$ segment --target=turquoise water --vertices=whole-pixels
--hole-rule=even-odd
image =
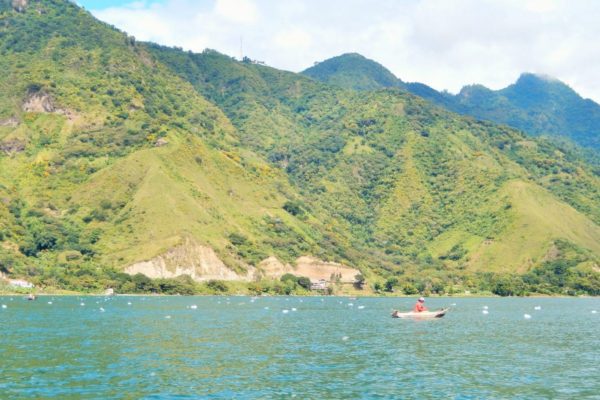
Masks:
[[[410,309],[414,299],[287,298],[209,297],[118,297],[107,299],[99,297],[42,297],[31,303],[20,297],[0,297],[0,327],[2,333],[0,351],[0,399],[67,399],[310,398],[454,398],[458,399],[501,398],[562,398],[569,399],[600,398],[600,299],[565,299],[436,298],[426,301],[431,309],[456,303],[446,318],[430,321],[410,321],[389,318],[391,308]],[[488,306],[488,315],[482,313],[484,306]]]

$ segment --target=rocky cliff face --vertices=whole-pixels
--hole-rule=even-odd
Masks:
[[[33,113],[51,113],[63,115],[67,118],[67,120],[72,122],[76,119],[77,115],[75,111],[68,109],[59,107],[56,103],[51,95],[43,91],[39,91],[30,93],[23,102],[21,111]],[[18,120],[13,117],[5,120],[0,120],[0,127],[3,123],[8,126],[18,126]]]
[[[273,256],[269,257],[261,262],[257,268],[247,265],[247,274],[241,274],[226,266],[212,248],[198,243],[190,238],[186,238],[183,243],[152,259],[135,263],[126,267],[125,272],[132,275],[140,273],[152,278],[172,278],[183,275],[188,275],[197,282],[212,280],[241,281],[249,281],[263,277],[278,279],[284,274],[289,273],[299,276],[305,276],[314,281],[322,279],[327,281],[338,280],[343,283],[353,283],[356,275],[361,271],[339,263],[325,261],[309,256],[300,257],[295,261],[296,266],[285,264]]]
[[[351,283],[355,281],[355,276],[361,273],[359,270],[339,263],[324,261],[314,257],[308,256],[303,256],[298,258],[295,263],[295,267],[289,264],[284,264],[275,257],[271,256],[260,263],[258,269],[267,277],[278,279],[284,274],[289,273],[299,276],[304,276],[309,278],[313,281],[317,281],[322,279],[328,281],[338,280],[342,283]]]
[[[239,274],[227,267],[217,255],[212,248],[200,244],[188,238],[181,244],[169,250],[165,253],[149,260],[135,263],[126,268],[125,272],[133,275],[139,273],[143,274],[151,278],[172,278],[183,275],[188,275],[196,281],[201,282],[215,279],[220,280],[243,280],[248,281],[253,279],[255,272],[253,268],[249,267],[246,275]]]
[[[43,92],[37,92],[29,94],[25,100],[22,107],[23,111],[28,112],[40,112],[51,113],[56,111],[56,107],[52,98],[47,94]]]
[[[355,276],[361,272],[357,269],[348,267],[348,266],[338,263],[325,261],[309,256],[304,256],[296,259],[296,268],[294,274],[300,276],[307,276],[313,281],[323,279],[327,281],[332,280],[338,280],[342,283],[351,283],[355,281]]]

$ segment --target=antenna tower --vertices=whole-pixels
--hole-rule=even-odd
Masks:
[[[243,54],[243,38],[244,37],[240,36],[240,61],[242,61],[244,57]]]

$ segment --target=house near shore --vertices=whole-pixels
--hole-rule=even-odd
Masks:
[[[325,280],[325,279],[321,279],[317,281],[311,281],[310,289],[313,290],[326,290],[328,287],[328,281]]]

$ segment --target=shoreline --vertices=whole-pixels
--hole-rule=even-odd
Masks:
[[[367,294],[363,295],[357,294],[336,294],[332,295],[318,294],[288,295],[258,295],[235,293],[195,294],[191,295],[169,294],[139,293],[122,293],[111,295],[106,295],[102,293],[64,292],[45,292],[41,293],[32,293],[37,297],[46,297],[50,296],[57,297],[261,297],[265,298],[272,297],[329,297],[352,298],[414,298],[422,295],[379,295]],[[527,296],[502,296],[491,294],[481,293],[483,294],[437,295],[424,296],[427,298],[600,298],[600,296],[580,295],[576,296],[560,295],[534,294]],[[15,297],[20,296],[27,297],[30,293],[12,292],[0,292],[0,297]]]

